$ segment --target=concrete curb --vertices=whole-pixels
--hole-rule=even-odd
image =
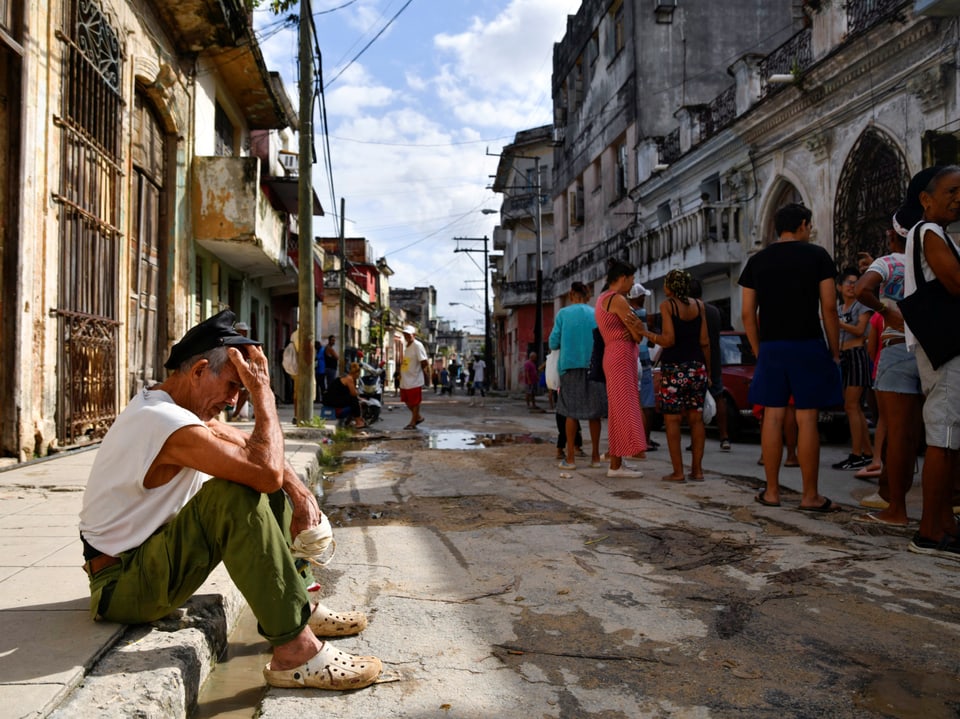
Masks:
[[[188,603],[172,616],[147,626],[132,626],[117,634],[115,641],[87,670],[86,675],[47,716],[53,719],[84,719],[93,715],[109,719],[126,719],[134,715],[145,719],[187,719],[195,710],[200,690],[227,645],[228,639],[246,606],[245,600],[221,564]],[[309,485],[320,473],[321,440],[332,431],[325,428],[293,428],[286,431],[286,457],[303,482]]]

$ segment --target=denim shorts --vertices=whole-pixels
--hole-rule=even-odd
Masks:
[[[926,442],[929,446],[954,450],[960,449],[960,356],[953,358],[935,370],[919,344],[915,350],[920,379],[925,397],[923,409]]]
[[[656,406],[652,373],[651,366],[648,365],[641,368],[639,392],[640,392],[640,403],[642,408],[652,408]]]
[[[823,340],[778,340],[761,342],[753,379],[749,391],[750,404],[773,407],[786,407],[792,395],[796,409],[817,409],[831,407],[842,404],[842,390],[840,368],[833,360]]]
[[[874,389],[877,391],[904,394],[922,394],[922,390],[916,356],[908,350],[905,343],[901,343],[882,347],[879,357]]]

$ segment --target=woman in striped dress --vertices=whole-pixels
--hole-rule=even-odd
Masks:
[[[623,458],[636,456],[647,449],[638,389],[638,345],[645,327],[632,311],[625,296],[633,284],[636,268],[625,262],[617,260],[610,265],[607,277],[608,289],[599,296],[594,310],[597,326],[604,341],[603,368],[605,374],[608,403],[608,453],[610,462],[607,477],[643,477],[642,473],[623,464]]]

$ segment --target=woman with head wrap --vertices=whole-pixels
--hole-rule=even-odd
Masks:
[[[952,507],[953,484],[960,471],[960,367],[960,355],[934,368],[924,348],[917,340],[907,322],[905,329],[907,347],[915,352],[924,399],[923,414],[927,446],[922,474],[923,504],[919,530],[908,546],[910,551],[960,560],[960,538]],[[939,280],[950,295],[960,296],[960,249],[945,229],[960,218],[960,166],[927,168],[912,180],[906,203],[915,212],[918,202],[923,211],[922,218],[909,232],[905,249],[904,297],[908,298],[918,289],[917,274],[925,281]],[[944,332],[956,332],[956,317],[943,317]],[[920,267],[915,267],[913,247],[918,244]]]
[[[645,333],[649,340],[663,348],[660,358],[662,367],[657,402],[658,409],[664,417],[669,450],[673,471],[661,479],[666,481],[683,482],[685,478],[681,448],[681,419],[686,417],[691,433],[692,447],[691,480],[700,481],[704,480],[702,464],[705,441],[705,429],[702,417],[703,405],[708,384],[710,357],[708,333],[702,302],[689,297],[692,276],[683,270],[670,270],[664,279],[664,292],[667,298],[660,306],[662,333]]]

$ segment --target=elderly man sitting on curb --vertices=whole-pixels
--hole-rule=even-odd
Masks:
[[[234,314],[226,310],[194,327],[174,346],[165,367],[173,371],[163,383],[138,393],[115,421],[99,449],[84,496],[80,520],[86,570],[90,578],[92,615],[120,623],[143,623],[161,619],[188,599],[222,560],[258,621],[258,629],[272,646],[273,655],[263,674],[271,686],[355,689],[374,683],[383,669],[379,658],[348,656],[317,637],[353,635],[367,626],[362,612],[334,613],[322,605],[311,606],[305,583],[289,547],[289,538],[317,526],[322,516],[313,494],[302,484],[284,458],[284,441],[270,384],[267,360],[258,343],[234,331]],[[234,404],[241,388],[248,390],[256,418],[250,434],[215,419],[225,408]]]

